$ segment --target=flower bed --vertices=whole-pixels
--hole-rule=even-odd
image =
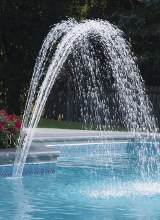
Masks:
[[[21,120],[14,114],[8,115],[8,113],[4,110],[0,110],[0,148],[5,148],[14,147],[16,146],[18,141],[18,137],[21,125]]]

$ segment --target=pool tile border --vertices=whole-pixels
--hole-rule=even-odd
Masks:
[[[34,163],[30,164],[25,164],[23,172],[23,175],[31,175],[38,174],[42,175],[48,173],[55,173],[56,168],[56,164],[54,163]],[[4,165],[6,166],[1,165],[0,168],[0,177],[11,177],[12,175],[13,169],[13,165]]]

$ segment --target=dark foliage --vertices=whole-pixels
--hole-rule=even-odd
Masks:
[[[147,85],[160,85],[160,0],[77,0],[38,0],[30,1],[14,0],[10,1],[6,0],[1,0],[0,3],[0,82],[0,108],[6,108],[10,114],[11,113],[21,114],[23,111],[29,85],[34,66],[35,60],[44,38],[52,25],[68,17],[73,17],[79,20],[87,18],[99,18],[108,20],[116,25],[124,31],[127,39],[131,45],[135,54],[138,59],[138,63],[143,77]],[[66,82],[66,78],[57,80],[59,83],[54,91],[54,96],[64,100],[64,94],[67,94],[62,90],[68,86],[64,86],[64,82]],[[65,101],[55,101],[60,106]]]

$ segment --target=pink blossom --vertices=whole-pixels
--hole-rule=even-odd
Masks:
[[[4,115],[8,115],[6,111],[4,110],[0,110],[0,114]]]

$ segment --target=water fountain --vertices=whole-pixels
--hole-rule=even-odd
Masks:
[[[21,177],[23,169],[34,133],[34,129],[36,128],[44,109],[48,97],[57,77],[64,65],[68,65],[72,75],[74,76],[74,80],[77,84],[76,91],[79,98],[80,113],[84,123],[96,124],[98,129],[115,128],[121,125],[133,132],[140,131],[157,131],[154,118],[151,114],[152,110],[144,89],[144,83],[140,75],[139,69],[136,64],[136,59],[133,55],[128,44],[123,36],[123,32],[113,25],[106,21],[98,20],[85,20],[78,23],[74,19],[69,19],[54,26],[50,31],[44,41],[35,65],[34,71],[30,86],[28,98],[26,104],[16,157],[14,164],[13,177]],[[108,97],[106,94],[106,88],[114,93],[108,92]]]

